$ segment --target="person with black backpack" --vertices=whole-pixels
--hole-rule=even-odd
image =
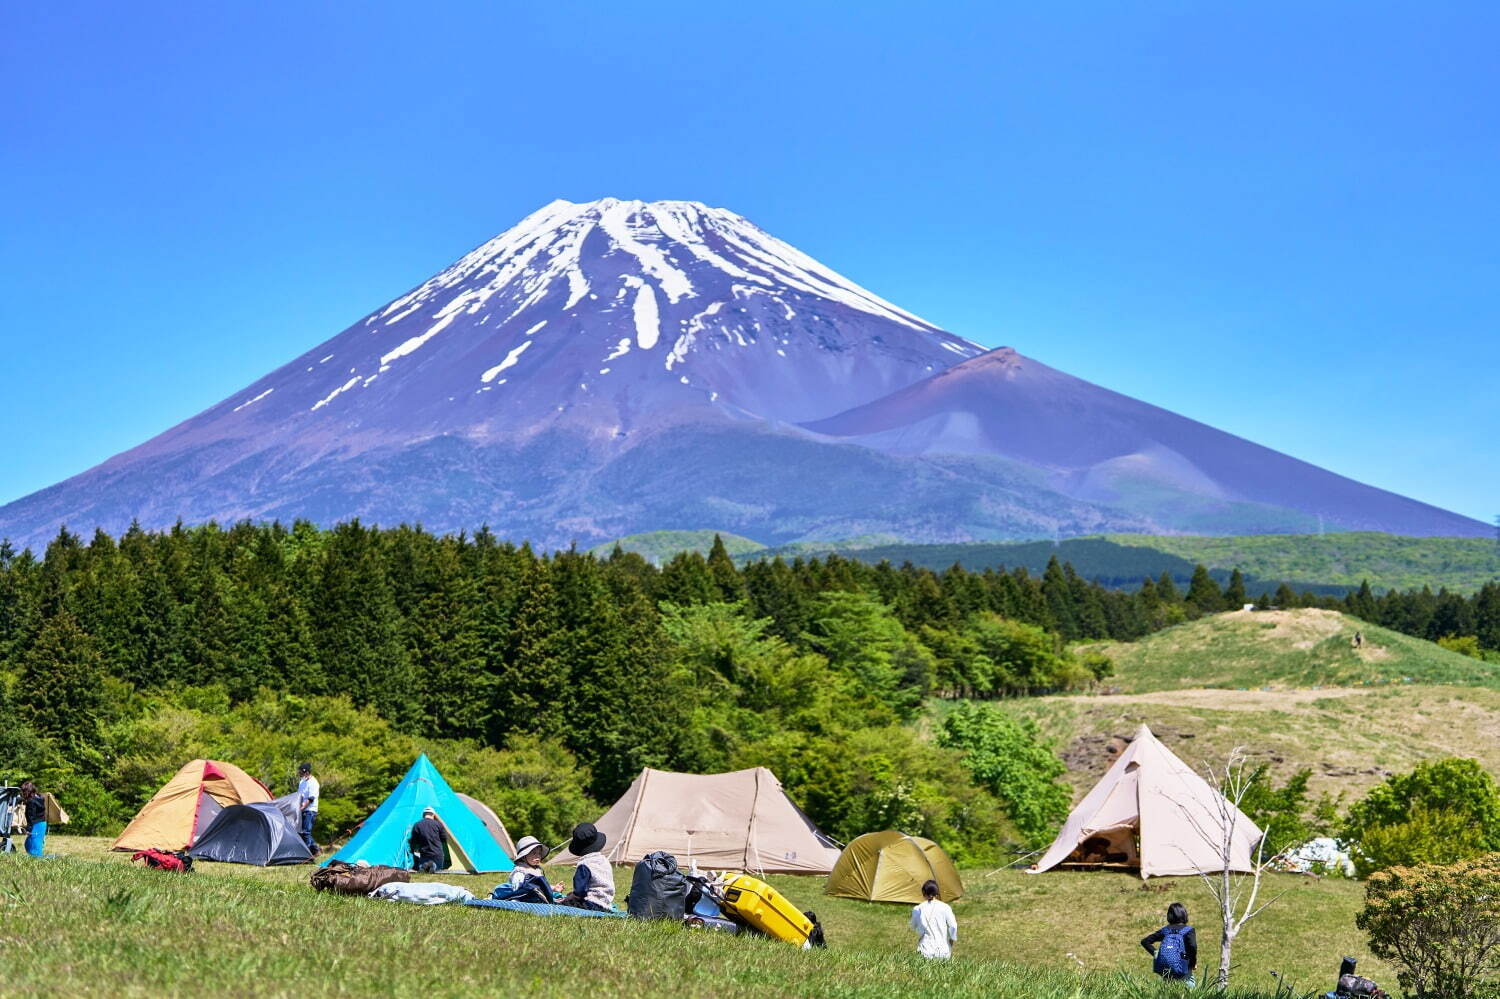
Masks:
[[[1183,983],[1188,989],[1196,986],[1194,975],[1197,956],[1196,930],[1189,924],[1186,907],[1180,902],[1173,902],[1167,909],[1167,925],[1142,939],[1141,944],[1153,957],[1153,972],[1166,980]]]

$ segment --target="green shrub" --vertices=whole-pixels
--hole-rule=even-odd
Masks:
[[[1071,791],[1060,779],[1066,771],[1064,764],[1039,741],[1035,723],[1028,719],[1018,721],[994,705],[970,703],[959,704],[945,717],[938,737],[940,744],[960,751],[972,778],[996,796],[1030,847],[1043,846],[1070,811]]]
[[[1449,758],[1419,764],[1411,773],[1392,776],[1372,790],[1351,808],[1340,837],[1353,846],[1356,862],[1363,875],[1393,863],[1449,862],[1487,851],[1500,850],[1500,788],[1475,759]]]
[[[1476,827],[1462,814],[1417,806],[1405,822],[1370,827],[1363,834],[1353,855],[1357,877],[1367,877],[1375,872],[1395,867],[1422,864],[1450,864],[1476,857],[1486,852]]]
[[[1372,954],[1397,964],[1401,987],[1413,999],[1490,999],[1500,995],[1500,854],[1492,854],[1451,866],[1429,865],[1395,868],[1372,875],[1367,887],[1365,906],[1356,918],[1356,925],[1369,934]]]

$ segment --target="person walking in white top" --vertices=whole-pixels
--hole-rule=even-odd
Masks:
[[[913,907],[910,926],[919,935],[918,952],[922,957],[932,959],[949,959],[952,954],[952,945],[957,939],[957,924],[952,908],[938,898],[939,888],[935,880],[927,880],[921,888],[925,901]]]

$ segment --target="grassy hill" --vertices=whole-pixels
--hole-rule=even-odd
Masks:
[[[1028,999],[1152,999],[1172,995],[1151,982],[1138,939],[1159,925],[1167,902],[1182,899],[1207,937],[1213,935],[1210,901],[1198,879],[1139,880],[1124,874],[1062,871],[1036,877],[1012,870],[964,870],[965,897],[955,905],[961,933],[954,961],[934,964],[916,959],[907,908],[824,897],[821,878],[773,877],[772,882],[796,903],[819,914],[830,940],[826,951],[801,951],[777,942],[691,931],[663,923],[542,918],[449,905],[430,908],[316,894],[306,886],[307,867],[264,869],[205,863],[189,876],[167,875],[131,867],[123,855],[105,853],[106,840],[55,837],[48,843],[65,856],[46,863],[12,855],[0,857],[0,897],[10,935],[27,949],[7,970],[8,992],[89,996],[199,995],[209,992],[271,996],[623,995],[1006,996]],[[1289,892],[1248,928],[1236,946],[1236,985],[1228,999],[1270,999],[1270,969],[1287,972],[1306,991],[1329,985],[1340,954],[1355,955],[1365,971],[1386,982],[1395,976],[1370,955],[1352,921],[1361,903],[1362,885],[1281,875],[1271,887]],[[444,875],[440,878],[484,895],[498,877]],[[628,869],[615,869],[621,899],[629,882]]]
[[[1312,789],[1357,796],[1370,786],[1425,759],[1453,755],[1477,757],[1491,772],[1500,772],[1500,668],[1329,610],[1301,610],[1216,614],[1148,636],[1138,642],[1096,644],[1114,659],[1118,674],[1106,681],[1109,693],[1012,700],[1004,703],[1014,715],[1032,718],[1069,766],[1072,783],[1081,790],[1091,786],[1113,758],[1107,749],[1120,745],[1144,722],[1191,765],[1221,760],[1237,746],[1284,776],[1303,768],[1312,770]],[[1351,644],[1356,630],[1366,639],[1360,649]]]
[[[1368,624],[1338,612],[1318,608],[1283,611],[1239,611],[1212,615],[1149,635],[1135,642],[1095,644],[1115,661],[1117,676],[1111,682],[1124,693],[1202,687],[1232,688],[1346,686],[1412,682],[1500,687],[1500,667],[1449,651],[1426,641]],[[1362,648],[1353,646],[1356,631],[1364,635]]]
[[[696,551],[706,555],[710,549],[716,534],[721,537],[730,556],[748,555],[767,547],[752,539],[726,532],[710,530],[664,530],[631,535],[593,547],[589,553],[606,558],[618,543],[624,551],[638,554],[656,564],[662,564],[681,552]]]
[[[1249,593],[1273,592],[1281,582],[1322,594],[1340,594],[1366,580],[1378,590],[1427,586],[1469,592],[1500,575],[1500,551],[1493,540],[1478,538],[1409,538],[1370,532],[1323,535],[1268,535],[1241,537],[1118,535],[1040,541],[919,544],[854,540],[840,543],[807,542],[755,552],[745,558],[806,556],[834,552],[869,562],[908,562],[938,571],[957,564],[971,570],[1024,567],[1037,574],[1053,556],[1072,564],[1081,575],[1106,585],[1132,588],[1147,576],[1155,578],[1166,572],[1185,585],[1199,561],[1222,583],[1237,566],[1246,576]]]

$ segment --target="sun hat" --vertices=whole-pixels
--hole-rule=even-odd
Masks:
[[[437,814],[435,809],[430,806],[424,808],[422,814],[425,816],[431,816],[436,817]]]
[[[576,825],[573,831],[569,849],[573,855],[578,856],[601,851],[606,843],[606,835],[598,830],[592,823],[584,822]]]
[[[524,858],[535,849],[540,848],[543,850],[544,858],[547,851],[545,845],[536,838],[532,836],[525,836],[516,844],[515,855],[515,859],[519,861]]]

